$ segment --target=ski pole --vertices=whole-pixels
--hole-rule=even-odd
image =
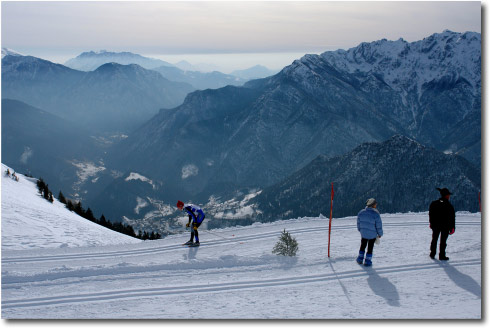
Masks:
[[[224,237],[223,236],[216,233],[210,232],[210,230],[204,230],[207,231],[209,233],[219,237],[226,240],[231,240],[230,238]]]

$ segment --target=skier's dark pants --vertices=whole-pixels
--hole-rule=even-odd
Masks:
[[[371,254],[373,253],[373,249],[376,238],[367,240],[369,239],[362,238],[361,241],[360,251],[362,251],[364,252],[366,248],[367,245],[368,247],[367,254]]]
[[[442,229],[431,229],[433,230],[431,246],[431,250],[430,254],[432,257],[436,255],[437,248],[437,244],[439,237],[439,233],[441,237],[440,243],[439,254],[440,257],[445,257],[446,255],[445,251],[446,249],[448,234],[449,236],[449,231],[445,229],[441,230]]]
[[[201,225],[202,221],[201,223],[197,223],[193,222],[192,225],[191,232],[191,236],[190,241],[193,241],[195,235],[196,241],[197,243],[199,240],[198,236],[198,232],[197,228]]]

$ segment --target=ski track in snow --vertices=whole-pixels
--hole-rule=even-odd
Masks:
[[[65,255],[60,255],[40,257],[39,256],[33,257],[2,257],[2,264],[21,262],[36,262],[57,261],[72,260],[76,259],[81,260],[86,260],[98,258],[129,256],[156,254],[168,252],[172,252],[178,249],[182,249],[182,245],[172,245],[138,250],[118,251],[102,253],[84,253]],[[206,247],[256,241],[273,237],[276,238],[280,236],[280,232],[271,232],[267,233],[256,234],[233,238],[227,238],[223,240],[213,240],[201,244]],[[291,234],[324,232],[330,229],[324,226],[318,226],[310,228],[288,230]],[[427,222],[411,222],[409,223],[385,223],[383,227],[399,227],[422,226],[427,226]],[[355,225],[344,225],[340,226],[332,227],[332,230],[339,230],[352,229],[356,227]],[[472,225],[480,226],[479,222],[458,222],[458,226],[467,225]]]
[[[71,303],[114,300],[130,298],[152,297],[157,296],[189,294],[218,292],[222,291],[231,292],[234,290],[254,288],[286,286],[317,282],[325,282],[356,277],[364,277],[370,275],[370,268],[367,268],[363,271],[355,270],[299,277],[291,277],[268,280],[256,280],[231,283],[212,284],[204,286],[197,285],[157,288],[140,289],[102,292],[98,293],[65,295],[50,297],[28,299],[12,300],[2,302],[2,308],[13,308],[66,304]],[[376,269],[376,274],[381,274],[398,273],[412,271],[436,269],[447,264],[434,263],[428,264],[413,264],[380,268]],[[481,259],[470,259],[465,261],[451,262],[452,267],[464,266],[481,265]]]
[[[356,248],[347,253],[337,250],[340,254],[329,258],[322,256],[311,257],[316,248],[325,254],[326,247],[317,245],[317,236],[325,236],[328,231],[328,220],[311,218],[208,231],[201,232],[202,246],[198,248],[188,248],[177,243],[188,235],[177,235],[155,242],[127,245],[118,250],[110,246],[83,248],[53,249],[38,252],[45,255],[36,256],[31,250],[15,250],[2,252],[2,315],[8,318],[188,318],[176,310],[175,302],[181,302],[180,306],[191,306],[193,299],[204,300],[212,310],[197,311],[191,318],[419,318],[417,312],[402,315],[398,312],[379,313],[379,309],[393,308],[397,310],[405,299],[398,290],[423,288],[429,282],[421,280],[406,288],[406,277],[417,279],[440,276],[444,284],[459,286],[472,305],[481,303],[481,282],[468,272],[481,269],[480,249],[472,255],[454,258],[448,262],[429,260],[427,255],[409,258],[407,262],[390,260],[390,255],[377,257],[374,267],[366,268],[355,263]],[[307,261],[277,256],[262,252],[277,241],[283,226],[297,239],[309,255]],[[401,236],[409,232],[428,231],[428,221],[419,220],[426,215],[421,213],[416,220],[400,221],[396,215],[382,216],[385,236],[399,231]],[[314,315],[303,309],[307,298],[323,290],[333,293],[339,303],[337,311],[333,314]],[[344,248],[358,247],[358,231],[353,217],[333,221],[332,234]],[[365,289],[366,281],[374,294],[368,297],[385,299],[376,303],[374,315],[360,310],[356,313],[346,312],[345,307],[355,308],[360,306],[357,293],[352,292],[360,287]],[[279,312],[270,302],[279,304],[287,300],[277,295],[285,290],[304,299],[294,313]],[[457,221],[457,233],[465,234],[469,231],[481,231],[481,221],[471,214]],[[226,308],[228,304],[238,304],[248,299],[247,307],[253,307],[257,313],[238,310],[219,316],[220,308]],[[135,308],[134,313],[110,312],[98,312],[103,305],[120,311],[120,307]],[[459,252],[470,252],[479,241],[466,240],[459,248]],[[386,238],[381,245],[375,247],[375,254],[380,254],[388,242]],[[447,314],[428,315],[422,312],[421,316],[427,318],[446,318]],[[427,307],[435,306],[427,295],[413,295],[431,303]],[[141,258],[152,258],[156,255],[160,262],[146,262]],[[166,305],[154,314],[148,314],[159,307],[155,303]],[[449,242],[448,251],[456,251],[454,243]],[[189,281],[185,278],[198,274],[199,279]],[[401,285],[392,282],[403,278]],[[362,290],[361,297],[366,297],[366,291]],[[265,302],[257,308],[252,306]]]

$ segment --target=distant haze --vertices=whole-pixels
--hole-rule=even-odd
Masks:
[[[27,55],[31,55],[61,63],[83,52],[92,50],[127,51],[172,62],[186,60],[193,64],[205,63],[215,65],[225,71],[245,68],[258,64],[274,69],[280,68],[307,53],[320,53],[328,50],[347,49],[359,44],[384,38],[394,40],[402,38],[410,42],[447,29],[457,32],[473,31],[481,32],[481,3],[476,1],[450,2],[421,2],[417,1],[399,2],[369,2],[285,1],[261,2],[251,1],[239,2],[175,1],[131,2],[102,1],[79,2],[63,1],[41,2],[4,2],[2,4],[2,47],[8,47]]]

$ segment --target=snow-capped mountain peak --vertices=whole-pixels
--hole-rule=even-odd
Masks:
[[[410,89],[416,86],[419,92],[423,84],[439,79],[448,74],[453,74],[456,79],[461,77],[468,81],[474,87],[478,87],[481,83],[481,34],[473,32],[459,33],[446,30],[441,33],[437,33],[418,41],[410,43],[402,39],[395,41],[389,41],[385,39],[369,43],[365,42],[354,48],[347,50],[329,51],[320,55],[321,58],[339,70],[351,73],[366,73],[375,72],[381,76],[383,80],[396,90]]]
[[[9,55],[14,56],[24,56],[24,55],[14,50],[8,48],[2,47],[1,56],[2,60],[5,56]]]

